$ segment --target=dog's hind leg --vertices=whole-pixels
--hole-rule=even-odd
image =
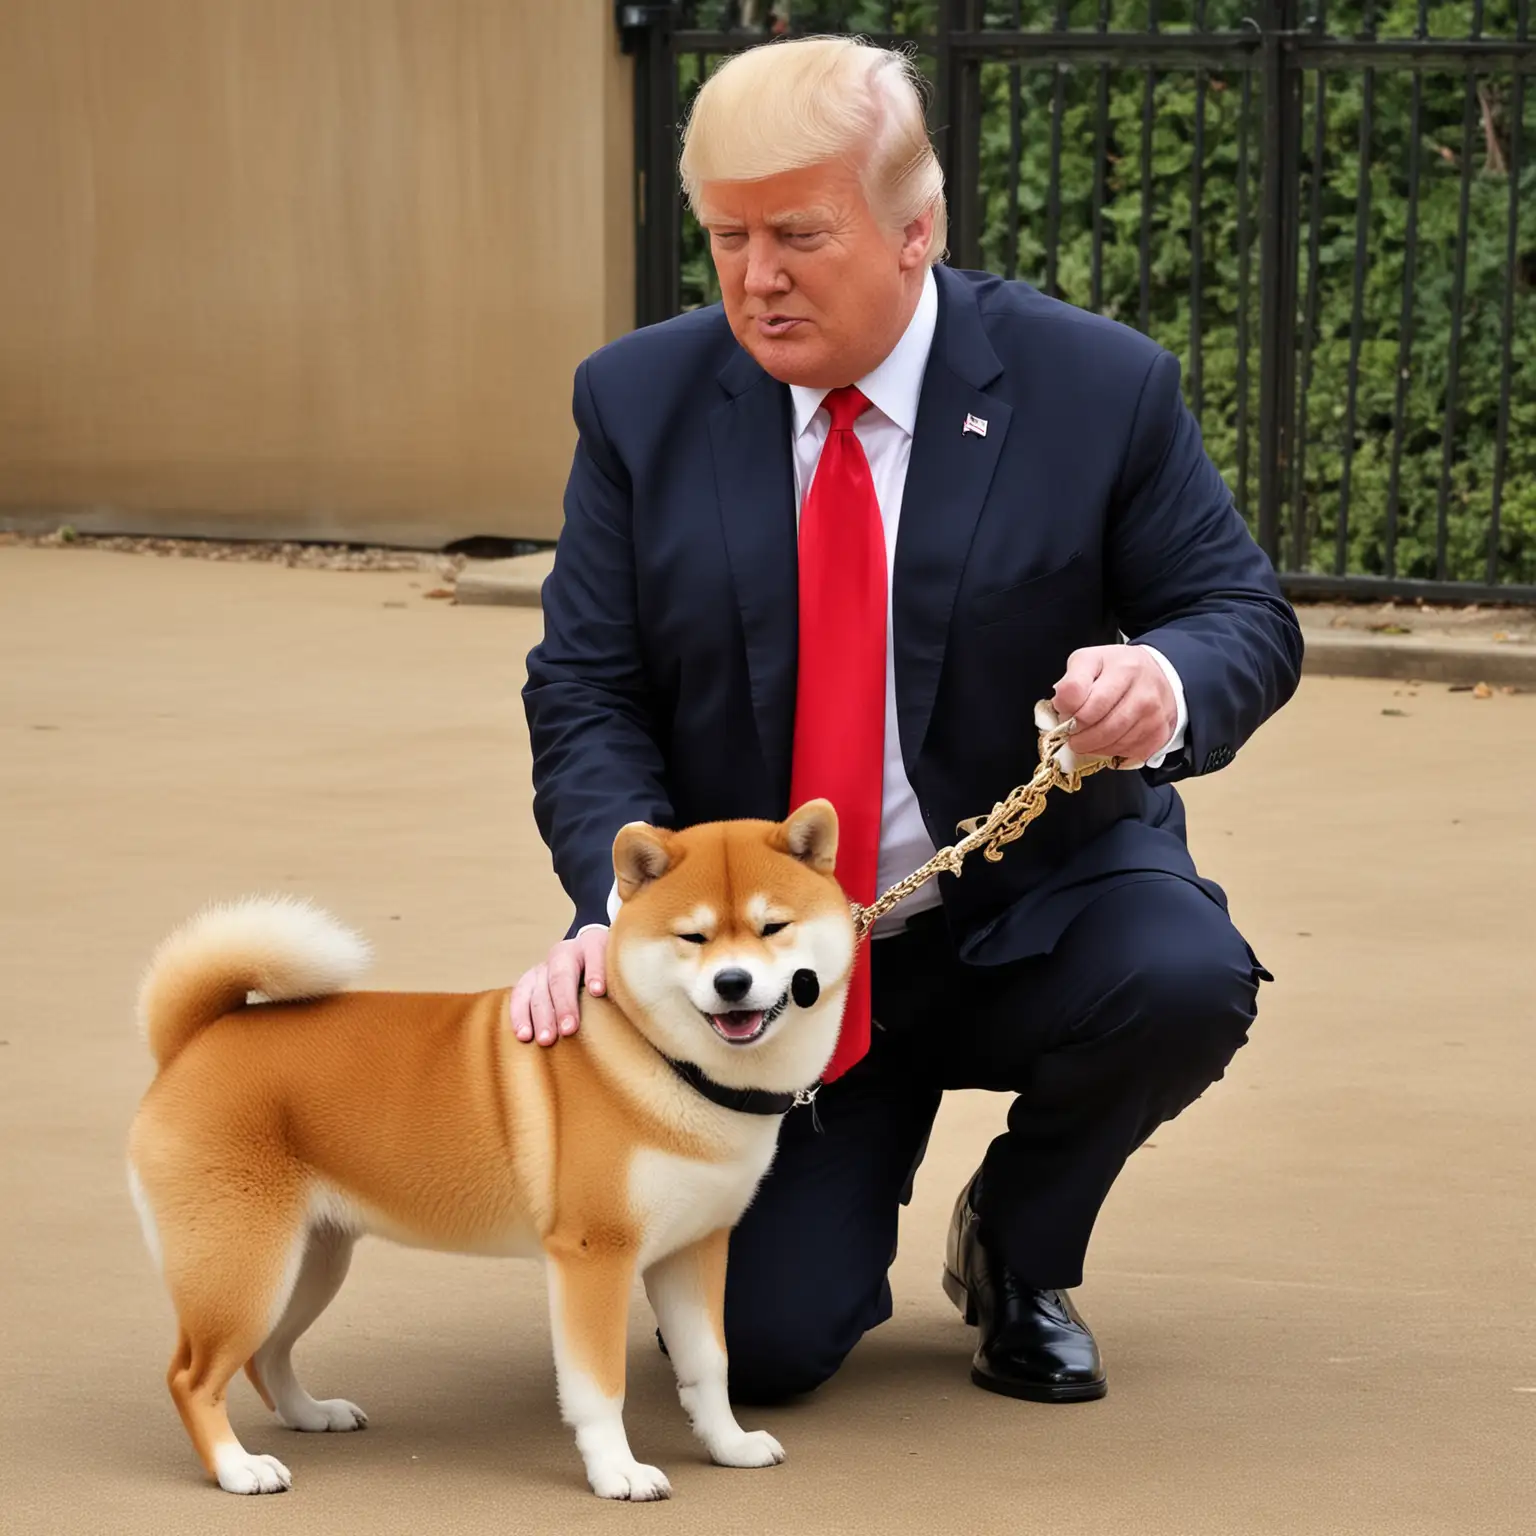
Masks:
[[[327,1225],[312,1229],[287,1306],[280,1320],[248,1365],[248,1374],[285,1427],[303,1431],[349,1431],[365,1427],[368,1418],[361,1408],[343,1399],[316,1401],[298,1382],[291,1361],[291,1349],[335,1297],[348,1272],[354,1240],[351,1234]]]
[[[167,1377],[170,1394],[207,1472],[228,1492],[267,1493],[286,1490],[292,1482],[288,1469],[273,1457],[246,1452],[229,1423],[226,1399],[228,1383],[272,1331],[274,1319],[284,1315],[299,1267],[303,1239],[301,1202],[296,1198],[254,1206],[203,1202],[161,1223],[167,1281],[181,1330]]]
[[[644,1277],[646,1291],[675,1370],[680,1400],[700,1441],[717,1464],[735,1467],[765,1467],[784,1461],[784,1453],[778,1442],[765,1431],[747,1432],[740,1428],[728,1399],[728,1358],[724,1341],[723,1314],[729,1229],[722,1229],[652,1265]]]

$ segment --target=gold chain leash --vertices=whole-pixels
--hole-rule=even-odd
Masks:
[[[1096,758],[1064,772],[1056,755],[1066,745],[1075,725],[1070,720],[1040,734],[1040,765],[1029,782],[1016,788],[984,817],[974,817],[958,825],[966,835],[960,842],[941,849],[923,865],[888,890],[868,907],[851,902],[857,937],[862,941],[881,918],[940,871],[960,876],[965,858],[980,848],[989,863],[1001,860],[1003,847],[1020,837],[1031,822],[1042,813],[1052,788],[1075,794],[1084,779],[1103,768],[1120,766],[1121,758]]]

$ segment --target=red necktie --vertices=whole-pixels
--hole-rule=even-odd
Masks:
[[[824,399],[832,424],[802,510],[799,532],[799,650],[791,793],[792,809],[816,797],[830,799],[840,817],[837,875],[849,899],[868,905],[875,897],[882,803],[886,685],[887,565],[883,526],[868,461],[852,425],[870,404],[855,387],[833,389]],[[867,940],[859,946],[838,1043],[822,1080],[833,1081],[866,1054],[870,1038],[870,954]]]

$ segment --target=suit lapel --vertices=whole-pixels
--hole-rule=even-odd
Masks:
[[[792,744],[798,623],[797,525],[791,451],[792,413],[788,388],[771,379],[744,351],[737,354],[718,377],[729,397],[710,416],[710,437],[726,549],[743,624],[753,712],[775,802],[787,801]]]
[[[941,265],[935,269],[939,298],[937,324],[920,398],[900,516],[893,585],[896,686],[901,751],[910,771],[921,753],[933,711],[951,616],[969,551],[1011,421],[1011,407],[985,390],[1003,371],[984,329],[973,290],[965,280]],[[985,435],[964,429],[968,416],[985,423]]]

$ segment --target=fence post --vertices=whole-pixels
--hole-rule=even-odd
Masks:
[[[680,305],[681,238],[675,156],[678,97],[675,60],[669,43],[673,20],[671,3],[619,4],[615,11],[623,52],[634,55],[635,226],[635,326],[640,327],[672,317]]]
[[[935,125],[948,202],[950,264],[975,270],[981,266],[981,194],[979,172],[981,125],[980,63],[954,51],[953,33],[981,31],[983,21],[984,0],[940,0],[938,18]]]
[[[1289,42],[1297,22],[1298,0],[1265,0],[1261,25],[1264,92],[1260,248],[1260,396],[1258,541],[1278,570],[1281,564],[1281,512],[1292,467],[1296,359],[1300,156],[1302,125],[1301,74]]]

